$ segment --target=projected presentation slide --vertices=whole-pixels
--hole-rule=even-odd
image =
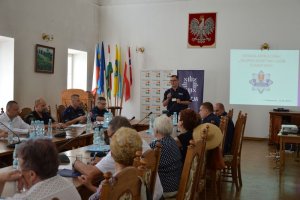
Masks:
[[[230,104],[257,105],[289,106],[299,106],[299,50],[243,50],[233,49],[230,54]]]

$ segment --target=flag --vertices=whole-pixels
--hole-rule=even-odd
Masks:
[[[115,63],[114,71],[113,84],[113,96],[116,97],[118,92],[118,88],[119,80],[118,82],[119,75],[119,71],[118,56],[118,47],[116,44],[116,48]]]
[[[105,93],[104,86],[104,74],[106,66],[105,61],[105,56],[104,45],[102,41],[101,53],[100,66],[100,75],[99,79],[100,77],[99,86],[99,91],[96,93],[100,94],[104,94]]]
[[[107,94],[107,98],[111,99],[111,95],[112,85],[111,75],[113,72],[112,61],[111,63],[110,56],[110,45],[108,45],[108,64],[106,70],[106,84]]]
[[[121,57],[121,47],[119,47],[118,52],[118,64],[119,68],[118,71],[119,69],[118,78],[119,83],[118,86],[118,97],[121,98],[122,98],[122,89],[123,85],[122,78],[122,72]]]
[[[122,87],[125,87],[125,100],[126,102],[129,98],[130,100],[130,81],[128,80],[127,73],[127,63],[125,62],[124,77],[124,86]]]
[[[129,69],[130,81],[130,85],[132,85],[132,71],[131,58],[130,47],[128,47],[128,51],[129,61]]]
[[[93,89],[92,91],[93,95],[96,95],[97,92],[99,87],[99,83],[100,79],[99,81],[100,69],[100,51],[99,42],[96,46],[95,53],[95,65],[93,75],[93,83],[92,87]]]

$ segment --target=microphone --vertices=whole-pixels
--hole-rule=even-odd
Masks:
[[[60,151],[63,150],[64,146],[65,147],[72,142],[78,138],[82,135],[86,133],[86,131],[83,131],[83,132],[72,138],[68,141],[59,147],[57,148],[59,152]],[[61,164],[68,164],[70,163],[70,159],[68,157],[65,153],[59,153],[58,155],[60,163]]]
[[[139,124],[152,114],[152,112],[149,113],[141,120],[134,125],[138,125]]]
[[[131,121],[135,119],[135,116],[134,116],[128,121]]]
[[[18,141],[15,143],[8,144],[7,147],[10,148],[15,148],[15,146],[16,144],[20,144],[21,142],[19,135],[17,134],[3,123],[3,122],[0,121],[1,126],[2,125],[15,136],[17,137]]]

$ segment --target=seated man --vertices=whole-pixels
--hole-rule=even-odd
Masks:
[[[105,113],[109,112],[106,109],[106,99],[103,97],[98,97],[97,101],[97,105],[92,109],[92,121],[103,121],[104,119],[104,113]]]
[[[38,120],[43,121],[46,126],[51,118],[52,122],[56,122],[55,121],[51,116],[47,108],[47,105],[44,99],[42,98],[40,98],[35,101],[34,111],[33,111],[25,118],[26,123],[31,124],[31,121],[34,120]]]
[[[224,146],[224,154],[227,154],[231,153],[231,149],[234,135],[234,124],[231,118],[229,118],[228,121],[227,131]],[[227,116],[227,111],[226,113],[225,108],[223,104],[221,103],[216,103],[214,109],[215,114],[220,118],[222,117],[220,116]]]
[[[201,120],[200,124],[207,123],[211,123],[217,125],[215,126],[219,126],[220,122],[220,119],[213,113],[214,109],[213,111],[213,105],[209,102],[205,102],[201,104],[200,108],[200,112],[199,112],[201,119]]]
[[[93,165],[87,165],[79,161],[75,161],[73,165],[76,170],[80,172],[83,176],[80,179],[83,183],[88,188],[94,192],[96,192],[97,188],[91,184],[92,179],[96,179],[101,177],[104,173],[109,172],[115,173],[115,162],[112,157],[111,152],[109,152],[106,156],[101,159],[95,166]],[[119,116],[116,116],[110,121],[107,132],[109,137],[111,138],[116,131],[120,128],[123,127],[127,127],[131,128],[131,125],[127,118]],[[157,200],[161,198],[163,192],[160,180],[158,176],[157,175],[154,194],[153,195],[153,200]],[[150,147],[145,140],[142,140],[142,151],[144,152],[151,148]]]
[[[6,112],[1,115],[0,116],[0,130],[7,132],[8,131],[7,127],[11,126],[12,130],[17,132],[21,129],[25,130],[25,131],[29,129],[30,127],[28,124],[23,121],[19,115],[19,107],[17,102],[15,101],[9,101],[6,106]]]
[[[79,98],[79,95],[75,94],[74,93],[71,97],[71,105],[67,108],[66,109],[63,114],[63,121],[64,121],[66,126],[68,126],[74,124],[81,123],[85,123],[86,121],[85,111],[84,111],[80,105],[81,105],[81,102]]]

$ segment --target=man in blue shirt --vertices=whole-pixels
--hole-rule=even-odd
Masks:
[[[200,112],[199,112],[201,119],[201,124],[206,123],[211,123],[217,125],[215,126],[219,126],[220,122],[219,116],[218,118],[214,113],[213,114],[214,110],[212,103],[208,102],[205,102],[201,104],[200,108]]]
[[[74,94],[71,97],[71,105],[64,111],[63,116],[63,120],[67,126],[74,124],[81,123],[85,123],[86,121],[85,111],[81,108],[81,102],[79,96],[80,95]]]
[[[97,101],[97,105],[92,109],[92,121],[103,121],[104,119],[104,113],[107,113],[108,112],[106,108],[106,99],[103,97],[98,97]]]
[[[173,114],[175,111],[178,115],[181,110],[188,108],[188,105],[191,103],[190,96],[187,90],[186,89],[179,86],[179,80],[177,75],[172,75],[170,81],[172,87],[169,89],[165,91],[164,96],[163,102],[163,106],[167,106],[168,114],[169,116]]]

